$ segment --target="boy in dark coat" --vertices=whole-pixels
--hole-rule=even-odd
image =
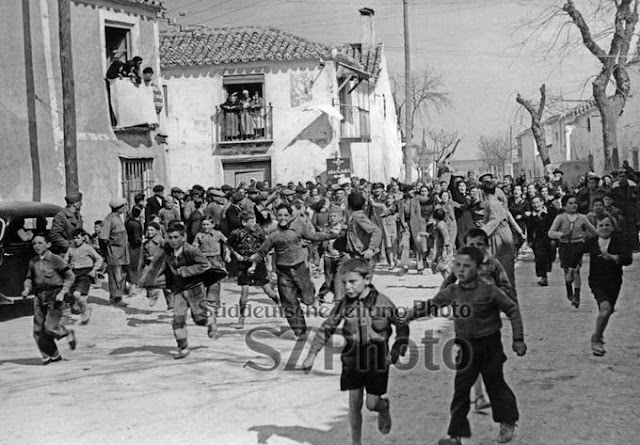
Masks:
[[[532,212],[527,221],[527,242],[534,252],[536,276],[539,278],[537,283],[541,286],[548,286],[548,281],[547,274],[551,272],[552,268],[552,264],[555,258],[555,249],[548,235],[548,232],[552,224],[556,214],[554,209],[546,207],[541,196],[537,195],[532,200]]]

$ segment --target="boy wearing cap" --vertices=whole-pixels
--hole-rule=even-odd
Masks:
[[[342,260],[343,253],[334,248],[334,244],[335,240],[329,240],[322,243],[324,255],[323,256],[325,281],[322,285],[318,293],[318,299],[320,303],[324,303],[325,296],[330,292],[335,293],[335,282],[338,270]],[[339,235],[342,231],[343,227],[342,209],[337,206],[333,205],[329,208],[328,215],[328,222],[324,228],[325,232]]]
[[[152,221],[147,224],[146,229],[146,235],[143,241],[140,259],[141,263],[139,269],[144,272],[149,266],[153,258],[161,251],[165,244],[164,239],[161,234],[161,228],[159,224]],[[167,306],[167,310],[173,310],[173,299],[170,290],[166,289],[166,279],[163,271],[156,278],[155,282],[146,288],[146,296],[149,302],[149,306],[153,307],[157,302],[161,292],[164,294]]]
[[[130,262],[130,258],[128,244],[128,237],[125,225],[122,219],[127,210],[127,201],[123,198],[113,198],[109,204],[112,210],[104,219],[102,228],[99,235],[99,239],[105,246],[110,299],[112,304],[116,306],[128,306],[122,300],[125,291],[126,273],[126,269]]]
[[[73,231],[83,228],[83,220],[80,213],[83,195],[79,191],[65,196],[66,206],[63,210],[58,213],[54,217],[49,235],[51,240],[51,252],[58,254],[65,255],[73,242]]]

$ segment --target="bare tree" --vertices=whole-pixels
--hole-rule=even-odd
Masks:
[[[502,176],[505,172],[505,165],[510,158],[512,147],[511,143],[508,137],[499,133],[491,136],[481,136],[478,141],[478,149],[485,167],[491,171],[496,175]]]
[[[405,98],[404,79],[400,76],[392,77],[392,91],[398,119],[398,125],[401,130],[405,128],[405,120],[408,116],[412,133],[415,127],[417,117],[425,117],[431,109],[440,110],[451,106],[451,100],[449,92],[446,89],[442,76],[431,69],[426,69],[419,73],[412,74],[410,87],[412,100],[412,109],[407,111],[405,106],[406,102]]]
[[[546,142],[545,134],[542,128],[541,124],[546,102],[546,87],[544,83],[540,88],[540,103],[536,106],[526,99],[522,98],[520,94],[517,95],[516,102],[524,107],[530,115],[531,119],[531,129],[534,139],[542,160],[543,166],[548,166],[551,162]]]
[[[606,172],[618,167],[618,151],[617,128],[618,120],[624,109],[630,90],[630,79],[626,68],[631,60],[629,55],[631,42],[638,19],[638,0],[613,0],[615,7],[614,30],[608,52],[603,49],[596,41],[587,22],[572,0],[567,0],[563,7],[564,11],[571,19],[580,32],[584,46],[601,62],[601,70],[592,84],[594,98],[601,115],[603,133],[604,167]],[[608,97],[606,89],[612,79],[615,84],[615,92]]]
[[[458,132],[441,129],[431,129],[423,131],[423,142],[420,146],[414,145],[414,153],[413,161],[414,167],[418,172],[418,177],[422,180],[429,180],[433,179],[429,173],[432,169],[436,175],[439,169],[445,161],[452,156],[461,140],[458,136]]]

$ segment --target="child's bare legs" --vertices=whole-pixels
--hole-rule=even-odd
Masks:
[[[208,334],[211,339],[216,335],[217,331],[217,323],[218,309],[220,306],[220,301],[221,283],[217,282],[207,288],[207,301],[212,309],[211,312],[211,317],[210,324],[208,328]]]
[[[352,445],[361,445],[362,443],[361,439],[362,435],[362,410],[364,394],[364,388],[349,390],[349,418],[351,430]]]
[[[91,307],[88,304],[88,300],[87,296],[82,296],[80,291],[75,291],[73,294],[74,298],[78,305],[81,311],[81,325],[85,325],[89,322],[92,311]]]
[[[580,303],[581,276],[580,275],[580,266],[579,266],[574,270],[573,289],[573,294],[574,298],[572,302],[573,306],[577,308],[579,307]]]
[[[605,350],[603,344],[603,335],[608,323],[610,317],[613,311],[613,309],[610,302],[606,301],[599,302],[599,312],[596,321],[595,331],[591,339],[592,345],[592,350],[594,354],[600,356],[605,354]]]
[[[269,298],[270,298],[275,302],[273,303],[279,304],[279,299],[278,295],[275,291],[271,285],[271,283],[268,283],[264,285],[263,284],[262,288]]]
[[[249,286],[244,284],[241,288],[241,294],[239,302],[239,317],[237,322],[232,326],[237,329],[242,329],[244,326],[244,322],[245,318],[244,316],[248,300],[249,294]]]
[[[568,300],[573,301],[574,297],[573,292],[574,270],[575,269],[569,268],[565,268],[564,270],[565,286],[566,286],[567,298]]]

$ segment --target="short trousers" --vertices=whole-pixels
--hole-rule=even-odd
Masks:
[[[387,350],[386,345],[378,345],[372,344],[367,348],[361,347],[344,354],[348,347],[345,348],[341,357],[342,363],[342,372],[340,380],[340,387],[342,391],[364,388],[368,394],[377,395],[382,395],[386,393],[388,388],[389,368],[387,364]]]
[[[240,286],[263,286],[269,283],[268,273],[264,262],[257,263],[255,271],[253,274],[249,274],[248,269],[252,266],[252,262],[243,261],[238,263],[238,267],[237,284]]]
[[[610,302],[612,309],[614,309],[616,303],[621,289],[621,285],[617,284],[612,284],[610,285],[600,285],[598,286],[590,285],[591,290],[599,307],[602,302]]]
[[[92,279],[89,275],[92,269],[92,266],[87,268],[73,269],[72,271],[75,276],[75,280],[70,290],[70,294],[73,294],[75,292],[80,292],[81,295],[84,296],[88,295],[91,285]]]
[[[582,241],[577,243],[559,243],[559,256],[560,260],[561,268],[566,269],[574,269],[582,265],[583,245]]]

